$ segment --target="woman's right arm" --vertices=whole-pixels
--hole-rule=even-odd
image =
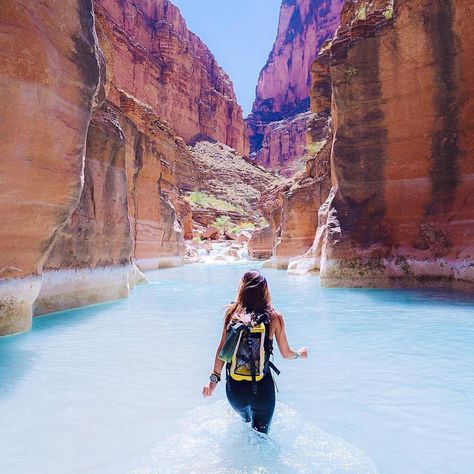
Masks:
[[[276,312],[274,318],[275,330],[275,335],[278,345],[281,354],[284,359],[295,359],[300,357],[304,359],[308,358],[308,352],[305,346],[297,351],[293,351],[290,347],[287,339],[284,320],[282,315]]]

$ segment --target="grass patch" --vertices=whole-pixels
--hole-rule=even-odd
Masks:
[[[306,145],[306,152],[312,156],[316,156],[319,153],[326,143],[326,141],[317,141],[313,143],[311,143]]]
[[[232,225],[234,226],[230,229],[232,233],[236,234],[237,235],[241,233],[243,231],[248,230],[252,231],[256,229],[264,228],[264,227],[268,226],[268,222],[265,218],[261,217],[257,222],[258,223],[250,222],[245,222],[240,224]]]
[[[189,194],[186,198],[190,203],[203,208],[211,208],[222,211],[232,211],[241,213],[245,213],[242,207],[231,203],[227,201],[209,195],[203,192],[198,191],[194,191]]]
[[[235,224],[231,222],[230,216],[219,216],[211,225],[219,229],[221,232],[227,230],[235,234],[239,234],[245,230],[253,230],[258,226],[252,222],[244,222],[239,224]]]
[[[264,228],[268,226],[269,224],[267,220],[263,217],[260,217],[255,224],[255,222],[245,222],[235,226],[234,228],[239,232],[246,230],[252,230]]]
[[[239,227],[241,231],[246,230],[253,230],[256,228],[256,224],[252,222],[245,222],[241,224],[240,223]]]

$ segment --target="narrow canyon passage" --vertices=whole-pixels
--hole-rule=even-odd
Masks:
[[[270,440],[251,439],[224,400],[224,386],[218,386],[215,399],[203,400],[200,393],[220,331],[224,305],[233,299],[237,282],[248,265],[195,265],[158,271],[150,275],[150,285],[140,287],[126,300],[74,310],[35,319],[32,333],[0,340],[0,439],[0,471],[10,474],[88,472],[107,474],[260,472],[269,474],[330,472],[339,473],[466,473],[474,463],[471,441],[474,437],[473,377],[474,353],[474,301],[469,295],[438,290],[366,290],[320,289],[317,277],[295,278],[280,270],[266,270],[275,305],[284,313],[289,337],[294,344],[307,344],[312,357],[306,361],[283,361],[278,353],[274,359],[282,374],[276,379],[280,392]]]
[[[265,261],[265,267],[286,269],[293,274],[317,273],[325,287],[428,287],[453,288],[472,292],[474,283],[474,86],[472,68],[474,26],[465,20],[474,7],[468,0],[398,1],[285,0],[281,3],[276,39],[259,77],[251,113],[245,120],[230,78],[203,41],[187,27],[185,18],[171,0],[78,0],[34,2],[8,0],[1,5],[4,25],[0,39],[5,48],[0,80],[4,116],[0,128],[3,161],[0,206],[5,217],[0,228],[0,336],[29,331],[33,316],[128,297],[136,285],[147,282],[143,272],[206,260],[236,261],[246,257]],[[32,44],[36,59],[32,62],[30,49],[16,47],[24,37]],[[219,255],[212,253],[215,240],[223,252]],[[57,19],[67,15],[69,21],[62,25]]]
[[[202,31],[191,31],[188,10],[223,44],[251,32],[262,50],[264,21],[258,14],[229,18],[229,0],[214,3],[211,13],[204,0],[0,0],[0,473],[14,474],[340,474],[471,474],[474,464],[474,76],[474,3],[469,0],[273,0],[275,23],[261,65],[255,69],[250,101],[243,108],[233,83],[243,77],[225,72],[222,59],[232,61],[242,75],[252,68],[228,46],[224,57],[204,42]],[[211,361],[221,332],[225,305],[234,300],[242,273],[254,267],[267,276],[273,303],[284,315],[294,361],[274,357],[279,368],[277,406],[270,436],[260,436],[243,425],[225,401],[225,382],[218,384],[214,399],[204,399],[219,377]],[[254,306],[239,306],[245,317],[271,314],[267,291]],[[261,337],[260,360],[269,355],[271,342]],[[264,0],[231,0],[242,9]],[[219,7],[223,19],[210,21]],[[225,36],[212,29],[228,25]],[[261,288],[266,280],[256,273]]]

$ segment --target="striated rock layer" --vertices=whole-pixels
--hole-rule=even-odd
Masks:
[[[332,189],[321,215],[325,230],[322,245],[320,267],[322,284],[329,286],[452,286],[474,290],[474,78],[472,67],[474,48],[474,23],[468,20],[474,12],[472,4],[465,0],[397,0],[393,9],[390,2],[347,2],[342,15],[342,26],[330,49],[330,70],[333,95],[332,108],[335,135],[332,153]]]
[[[308,120],[311,114],[307,111],[286,119],[266,124],[261,150],[259,151],[255,162],[269,169],[278,171],[283,176],[290,177],[303,168],[306,155],[306,131],[308,124]]]
[[[175,205],[179,199],[177,183],[181,176],[181,167],[184,166],[189,172],[193,169],[191,157],[183,140],[175,136],[172,130],[158,121],[151,110],[131,97],[122,93],[120,99],[120,120],[126,139],[126,163],[128,182],[128,208],[134,245],[133,256],[140,269],[147,270],[182,264],[184,253],[183,231],[178,221]],[[191,178],[183,176],[186,181]]]
[[[20,0],[3,2],[0,8],[1,18],[0,42],[2,46],[0,81],[4,112],[0,126],[3,156],[0,203],[8,218],[1,227],[2,245],[0,272],[0,335],[27,330],[31,325],[32,313],[39,314],[127,296],[131,288],[144,277],[136,267],[146,270],[183,263],[184,250],[183,228],[188,234],[190,209],[181,192],[197,188],[196,166],[185,141],[197,135],[210,136],[246,153],[247,146],[242,115],[228,78],[199,39],[187,30],[178,10],[167,0],[120,1],[96,0],[93,12],[91,0],[47,0],[37,4]],[[18,47],[26,42],[30,45],[27,49]]]
[[[246,120],[249,133],[251,152],[255,154],[255,162],[279,171],[288,176],[293,175],[305,153],[305,139],[309,108],[310,68],[324,41],[333,36],[339,24],[343,0],[283,0],[281,7],[277,37],[273,49],[265,66],[261,71],[256,91],[256,98],[250,115]]]
[[[237,103],[230,79],[220,67],[212,54],[197,36],[188,30],[185,22],[178,9],[168,0],[142,0],[136,1],[96,0],[95,12],[102,29],[101,47],[107,59],[108,75],[112,84],[111,98],[115,93],[114,88],[119,89],[149,105],[160,121],[167,121],[178,135],[187,141],[200,134],[208,136],[233,148],[242,155],[248,155],[248,142],[241,108]]]
[[[274,185],[281,182],[281,178],[274,173],[255,165],[252,161],[238,155],[231,149],[223,144],[210,142],[206,140],[201,140],[194,144],[191,150],[196,169],[197,185],[193,188],[202,192],[206,195],[217,201],[217,205],[212,208],[212,202],[208,205],[201,205],[191,201],[194,220],[206,226],[212,224],[217,217],[224,215],[230,217],[233,223],[258,222],[261,218],[257,211],[257,205],[262,192]]]
[[[332,143],[332,130],[330,117],[331,97],[331,90],[329,78],[329,52],[326,47],[320,54],[312,67],[311,112],[309,116],[306,136],[308,155],[304,170],[298,173],[284,185],[269,191],[270,195],[264,195],[261,199],[267,201],[262,208],[270,222],[272,231],[271,258],[265,265],[280,268],[287,268],[292,258],[302,255],[311,248],[318,225],[318,210],[326,199],[331,187],[330,170],[330,159]],[[248,248],[252,248],[253,243],[251,239]]]
[[[32,2],[25,0],[7,0],[0,3],[0,41],[2,52],[0,56],[0,101],[2,105],[2,119],[0,123],[1,148],[0,203],[3,218],[0,230],[0,335],[23,331],[31,328],[32,306],[41,287],[41,275],[43,264],[58,233],[78,203],[81,194],[85,144],[92,106],[99,80],[99,64],[93,26],[92,0],[73,0]]]

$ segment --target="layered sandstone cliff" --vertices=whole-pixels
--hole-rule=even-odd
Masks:
[[[329,51],[326,47],[320,54],[312,66],[311,110],[308,118],[306,131],[307,155],[305,167],[287,182],[262,196],[262,209],[270,223],[269,229],[254,236],[249,243],[250,254],[255,257],[270,255],[270,259],[265,265],[280,268],[287,268],[292,258],[302,255],[311,248],[318,225],[318,210],[325,201],[331,187],[330,170],[330,159],[332,143],[332,125],[330,117],[331,99],[331,91],[329,75]],[[259,252],[252,252],[255,245]],[[261,251],[265,243],[265,252]]]
[[[320,267],[322,284],[329,286],[452,286],[474,289],[474,81],[472,71],[474,24],[469,20],[474,12],[471,2],[444,0],[397,0],[394,5],[387,1],[367,2],[346,2],[342,17],[342,26],[330,49],[330,70],[333,95],[332,110],[335,137],[332,152],[332,190],[321,213],[323,226]]]
[[[108,78],[113,86],[109,96],[114,100],[117,88],[149,105],[160,121],[167,121],[176,133],[187,141],[200,134],[208,136],[233,148],[242,155],[248,154],[248,142],[241,108],[237,103],[230,79],[220,67],[212,54],[199,37],[188,30],[185,22],[178,9],[168,0],[141,0],[137,1],[95,0],[96,15],[102,31],[100,44],[107,59]]]
[[[4,1],[0,8],[2,26],[0,40],[2,47],[1,90],[4,113],[1,124],[3,166],[0,199],[2,208],[8,217],[0,227],[2,238],[0,294],[0,335],[29,329],[33,311],[38,314],[127,296],[130,290],[141,277],[136,265],[144,271],[182,263],[185,252],[183,230],[189,233],[189,207],[181,194],[197,187],[196,165],[186,142],[196,135],[210,136],[246,153],[247,147],[243,119],[229,80],[199,38],[188,31],[178,10],[167,0],[120,1],[97,0],[93,6],[91,0],[47,0],[40,3]]]
[[[280,171],[285,175],[289,176],[302,167],[301,159],[305,156],[305,142],[306,128],[309,112],[310,67],[325,40],[332,37],[338,27],[343,0],[283,0],[281,7],[277,37],[273,49],[265,66],[261,71],[256,92],[256,97],[251,114],[247,119],[251,149],[257,163]]]
[[[0,40],[2,51],[0,58],[0,102],[2,106],[2,117],[0,121],[1,151],[1,173],[0,206],[3,218],[0,228],[0,335],[26,330],[31,326],[32,306],[41,287],[42,266],[61,227],[76,207],[81,196],[84,151],[91,110],[99,79],[99,63],[93,27],[92,0],[73,0],[33,2],[25,0],[8,0],[0,3]]]
[[[95,5],[96,31],[105,62],[104,103],[93,115],[86,154],[86,180],[81,202],[58,239],[47,263],[41,292],[35,306],[36,314],[127,296],[140,274],[135,266],[144,271],[182,264],[185,256],[184,237],[191,238],[190,210],[180,192],[198,188],[197,166],[184,140],[204,135],[213,137],[245,151],[246,142],[241,111],[236,102],[230,81],[198,37],[189,32],[178,10],[168,2],[123,2],[119,5],[106,0],[96,0]],[[200,77],[196,82],[195,71],[199,71]],[[59,284],[65,279],[70,282],[66,285]]]

